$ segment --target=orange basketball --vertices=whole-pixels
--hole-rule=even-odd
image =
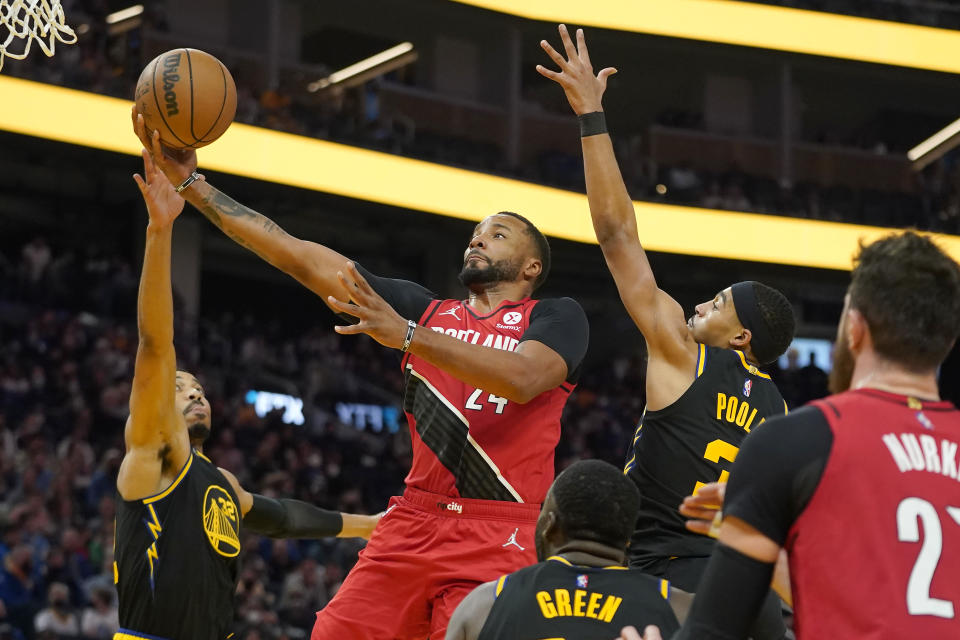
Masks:
[[[149,134],[158,129],[162,144],[172,148],[198,148],[213,142],[225,132],[235,117],[237,98],[235,83],[229,71],[216,57],[196,49],[180,48],[163,53],[147,64],[138,81],[135,93],[135,101]]]

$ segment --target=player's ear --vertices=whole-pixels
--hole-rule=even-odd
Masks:
[[[729,343],[732,348],[739,350],[744,350],[749,347],[752,336],[752,332],[748,329],[744,327],[740,327],[738,333],[729,340]]]
[[[855,309],[848,309],[845,326],[847,342],[850,350],[855,353],[859,353],[863,348],[866,342],[872,343],[872,339],[870,336],[870,330],[865,318],[859,310]]]
[[[543,524],[541,528],[543,537],[547,541],[557,534],[558,526],[558,519],[555,511],[549,509],[542,517]]]
[[[535,282],[542,272],[543,266],[540,259],[535,257],[531,257],[527,259],[524,270],[524,274],[527,280]]]

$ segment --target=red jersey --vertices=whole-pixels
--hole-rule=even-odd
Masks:
[[[405,375],[404,409],[410,427],[413,446],[413,464],[405,481],[408,486],[444,496],[522,502],[541,503],[554,478],[554,450],[559,440],[561,411],[574,385],[571,381],[544,392],[523,405],[469,385],[413,354],[407,354],[402,363]],[[570,299],[540,301],[527,298],[517,302],[504,302],[492,313],[481,315],[462,300],[432,300],[418,321],[421,326],[473,344],[514,352],[527,334],[538,306],[564,301],[577,305]],[[558,333],[554,325],[552,334],[562,341],[562,330]],[[557,324],[551,307],[551,318],[546,324]],[[572,333],[578,333],[580,327],[568,327]],[[570,339],[581,340],[579,334]]]
[[[960,413],[950,403],[923,401],[874,390],[858,390],[812,403],[824,414],[834,437],[823,473],[808,504],[788,531],[786,546],[789,553],[798,638],[855,638],[859,640],[887,638],[960,639],[960,477],[957,454],[960,443]]]

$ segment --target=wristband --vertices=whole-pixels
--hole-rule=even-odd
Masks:
[[[414,333],[417,326],[417,323],[412,320],[408,320],[407,325],[407,330],[405,338],[403,343],[399,350],[402,352],[407,352],[411,344]]]
[[[180,185],[175,188],[176,192],[180,193],[191,185],[201,177],[196,171],[193,171],[187,179],[183,181]]]
[[[603,111],[598,111],[577,115],[580,128],[580,136],[585,137],[607,133],[608,132],[605,120],[605,116]]]

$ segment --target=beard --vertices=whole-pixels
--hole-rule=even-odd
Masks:
[[[201,421],[189,426],[188,431],[189,437],[191,441],[199,440],[202,444],[211,436],[211,430],[209,426]]]
[[[835,343],[833,349],[833,365],[828,380],[828,388],[831,393],[835,394],[847,391],[850,387],[854,370],[855,361],[846,337],[846,332],[841,330]]]
[[[489,263],[479,263],[483,266],[475,266],[465,263],[458,277],[462,285],[469,288],[475,285],[489,284],[499,282],[516,280],[522,268],[522,260],[503,259],[498,261]]]

